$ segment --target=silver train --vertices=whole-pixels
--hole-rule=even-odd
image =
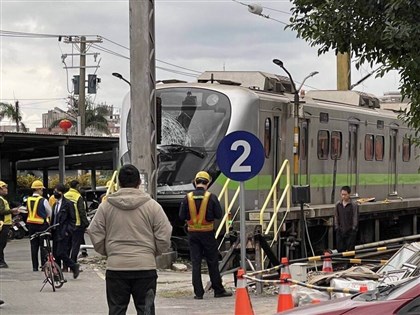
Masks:
[[[175,227],[181,229],[182,223],[177,221],[179,203],[188,191],[193,190],[192,181],[198,170],[207,170],[214,180],[210,190],[218,194],[227,178],[220,172],[216,159],[216,151],[221,140],[232,131],[243,130],[255,134],[263,144],[265,157],[264,166],[258,175],[246,183],[246,210],[259,209],[264,202],[274,179],[283,161],[288,158],[294,166],[294,105],[290,82],[283,77],[260,72],[205,72],[196,83],[158,84],[156,93],[158,113],[161,117],[161,127],[158,141],[159,161],[157,197]],[[300,97],[299,120],[298,158],[294,185],[310,185],[311,205],[334,204],[339,198],[339,188],[344,185],[351,186],[353,198],[370,197],[379,200],[420,199],[419,149],[413,145],[411,138],[415,134],[398,117],[394,111],[380,109],[378,99],[370,95],[353,91],[312,91]],[[128,149],[124,144],[126,136],[122,133],[123,153]]]

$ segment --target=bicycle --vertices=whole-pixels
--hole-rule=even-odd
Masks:
[[[43,247],[47,252],[47,260],[42,267],[43,273],[44,271],[45,278],[43,282],[43,286],[41,287],[40,292],[41,292],[47,283],[51,284],[52,288],[54,292],[59,288],[61,288],[66,281],[64,277],[63,273],[60,267],[56,262],[54,257],[52,253],[51,242],[51,238],[52,236],[50,230],[58,226],[60,224],[56,224],[47,228],[46,230],[34,233],[30,238],[32,240],[39,237],[43,240]]]

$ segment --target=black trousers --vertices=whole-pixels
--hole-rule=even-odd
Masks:
[[[337,229],[336,234],[336,245],[338,252],[343,252],[349,250],[354,250],[356,243],[356,241],[357,231],[352,230],[345,232],[338,230]]]
[[[41,267],[47,260],[47,254],[45,250],[42,245],[43,239],[44,238],[39,237],[30,241],[31,248],[31,252],[32,264],[34,270],[38,270],[39,266],[38,254],[40,253],[41,257]],[[40,224],[36,224],[28,223],[27,226],[28,226],[29,234],[30,236],[37,232],[39,232],[43,231],[49,227],[48,223]]]
[[[62,260],[64,266],[68,267],[72,270],[74,270],[74,268],[75,262],[68,256],[69,238],[70,237],[66,237],[62,239],[57,239],[56,248],[56,256],[56,260],[60,265]]]
[[[7,242],[9,230],[12,227],[9,225],[3,225],[2,229],[0,232],[0,263],[5,263],[4,254],[4,250],[7,244]]]
[[[219,258],[218,246],[215,237],[214,231],[209,232],[189,232],[188,239],[189,239],[190,251],[192,266],[192,280],[195,296],[204,296],[204,290],[202,282],[201,267],[202,259],[205,258],[208,268],[213,290],[215,294],[223,293],[225,290],[223,286],[219,270],[218,256]]]
[[[73,233],[69,240],[70,240],[71,247],[69,249],[70,254],[69,256],[72,261],[77,262],[78,254],[80,249],[80,245],[81,245],[84,239],[84,236],[86,228],[84,227],[76,227],[76,228]]]
[[[157,275],[156,270],[134,271],[116,271],[106,270],[106,291],[109,310],[109,315],[125,315],[132,295],[134,303],[138,315],[155,315],[155,310],[154,301],[156,293],[157,279]]]

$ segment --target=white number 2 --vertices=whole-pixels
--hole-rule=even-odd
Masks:
[[[250,154],[251,152],[251,148],[249,143],[243,140],[236,140],[231,146],[231,150],[236,151],[237,151],[239,147],[242,147],[244,151],[232,165],[231,170],[232,173],[243,172],[251,172],[251,166],[249,165],[242,165],[242,164],[247,158]]]

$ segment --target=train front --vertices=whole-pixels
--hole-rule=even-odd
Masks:
[[[228,97],[221,93],[214,90],[202,88],[195,86],[180,85],[180,87],[169,86],[159,88],[156,93],[157,116],[158,126],[157,140],[158,158],[157,199],[165,210],[174,228],[174,235],[183,235],[183,222],[179,222],[178,216],[179,204],[186,193],[194,189],[192,184],[195,174],[201,170],[207,170],[214,179],[220,174],[216,164],[216,152],[218,144],[226,134],[231,116],[231,107]]]

